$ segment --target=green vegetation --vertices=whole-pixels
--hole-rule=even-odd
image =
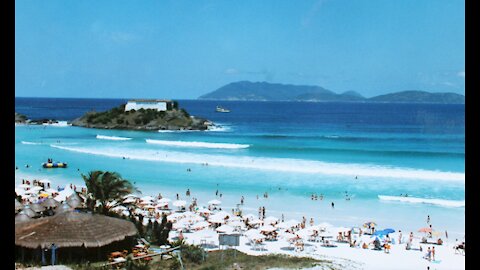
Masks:
[[[72,121],[72,126],[78,126],[94,128],[113,129],[157,130],[177,130],[181,129],[194,130],[206,130],[207,128],[206,119],[191,117],[189,113],[184,109],[178,109],[178,102],[175,101],[171,103],[167,103],[167,111],[159,111],[152,109],[144,109],[125,111],[126,103],[120,106],[104,112],[88,112],[83,116]]]
[[[108,210],[118,205],[118,203],[113,205],[107,205],[114,201],[121,202],[124,196],[138,190],[127,180],[122,178],[117,172],[90,171],[87,175],[81,175],[84,180],[89,193],[88,192],[87,206],[90,210],[97,213],[106,214],[110,211]]]

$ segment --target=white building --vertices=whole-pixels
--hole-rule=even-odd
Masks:
[[[167,111],[168,106],[166,105],[169,104],[173,107],[173,101],[169,100],[147,99],[136,99],[134,100],[129,100],[126,105],[125,107],[125,111],[144,109],[153,109],[159,111]]]

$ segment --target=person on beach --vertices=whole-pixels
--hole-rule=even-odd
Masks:
[[[430,222],[430,216],[428,214],[427,219],[427,224],[431,223]]]
[[[431,250],[431,257],[434,262],[435,260],[435,247],[433,246]]]
[[[430,247],[428,247],[426,255],[423,257],[426,259],[430,261],[431,261],[431,251]]]
[[[240,202],[242,206],[244,203],[244,196],[242,196]]]
[[[284,214],[282,212],[281,218],[281,222],[284,222]]]
[[[402,242],[402,233],[400,229],[399,231],[398,244],[401,244]]]
[[[312,217],[310,220],[310,226],[313,226],[314,225],[314,221]]]
[[[334,202],[331,202],[331,206],[333,210],[334,208]]]
[[[219,192],[217,188],[215,195],[218,196],[218,192]]]
[[[180,194],[176,193],[176,199],[179,200],[179,195]]]
[[[187,189],[186,194],[187,197],[190,197],[190,191],[191,190]]]

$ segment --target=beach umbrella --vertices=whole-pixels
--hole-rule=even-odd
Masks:
[[[368,228],[375,227],[377,224],[376,223],[372,221],[367,221],[369,222],[365,222],[363,225],[363,227]]]
[[[220,205],[222,202],[218,200],[215,199],[213,200],[208,201],[208,204],[211,205]]]
[[[387,229],[382,230],[387,233],[386,234],[394,233],[395,231],[395,230],[391,228],[387,228]]]
[[[17,195],[21,195],[25,194],[25,189],[19,188],[15,188],[15,192]]]
[[[313,232],[312,231],[307,229],[308,228],[302,229],[294,233],[297,235],[301,238],[305,239],[313,235]]]
[[[159,203],[167,203],[167,205],[170,201],[171,203],[171,199],[167,198],[163,197],[165,198],[162,198],[156,201]]]
[[[27,221],[31,219],[27,214],[21,212],[15,216],[15,223],[20,222],[22,222]]]
[[[252,214],[247,214],[243,216],[243,218],[244,220],[249,219],[249,220],[257,218],[256,217],[256,216]]]
[[[54,194],[52,193],[58,193],[59,191],[55,189],[49,188],[45,190],[45,192],[50,193]]]
[[[46,208],[42,205],[38,203],[33,203],[35,204],[30,204],[30,208],[34,211],[38,213],[46,210]]]
[[[263,220],[257,219],[251,219],[253,220],[249,220],[248,224],[252,225],[263,224],[264,224]]]
[[[139,197],[133,194],[129,194],[124,196],[123,195],[123,199],[130,198],[137,198]]]
[[[174,213],[167,216],[167,221],[173,221],[178,220],[183,217],[184,217],[183,213]]]
[[[174,207],[175,206],[178,207],[183,207],[185,206],[187,202],[183,200],[177,200],[172,203]]]
[[[31,209],[29,205],[25,205],[24,209],[19,213],[27,215],[30,218],[32,218],[36,216],[37,215],[35,211]]]
[[[31,188],[31,190],[39,192],[37,191],[39,191],[43,189],[43,188],[39,186],[35,186]]]
[[[337,233],[342,233],[347,232],[351,230],[351,228],[343,227],[337,227],[332,230],[335,231]]]
[[[42,204],[45,208],[46,207],[52,207],[54,208],[61,204],[60,203],[52,198],[53,197],[51,197],[47,198],[44,202],[43,200]]]
[[[150,204],[147,204],[142,206],[144,207],[142,208],[147,209],[153,209],[156,207]]]
[[[55,213],[56,214],[58,214],[71,211],[74,209],[68,204],[69,203],[63,202],[61,205],[56,208]]]
[[[58,195],[53,198],[59,202],[65,201],[68,197],[74,193],[74,190],[70,188],[68,186],[63,190],[58,192]]]
[[[270,225],[265,225],[258,228],[261,232],[272,232],[276,230],[276,228]]]
[[[235,229],[231,226],[227,225],[223,225],[217,228],[216,229],[217,232],[226,233],[232,233],[234,230]]]
[[[213,215],[208,218],[209,223],[210,222],[213,223],[217,223],[222,224],[226,223],[226,220],[223,218],[219,216],[217,216]]]
[[[242,221],[242,218],[239,216],[237,216],[233,215],[235,216],[230,216],[229,219],[229,221]]]
[[[140,199],[142,201],[152,201],[155,199],[153,197],[149,196],[145,196]]]
[[[197,213],[210,214],[212,211],[206,208],[201,208],[195,211],[199,212]]]
[[[261,232],[259,230],[255,229],[251,229],[247,231],[243,234],[248,238],[253,240],[257,240],[264,239],[265,237],[265,235],[261,234]]]
[[[275,217],[271,216],[268,217],[264,219],[265,224],[271,224],[276,223],[279,219]]]
[[[432,231],[432,235],[436,237],[442,236],[443,234],[443,232],[437,231]]]
[[[417,231],[420,232],[424,232],[425,233],[432,232],[432,228],[428,227],[424,227],[422,228],[421,228]]]
[[[206,238],[217,238],[218,236],[218,234],[214,231],[210,229],[205,229],[197,231],[193,233],[192,232],[192,237],[203,239]]]
[[[232,220],[234,221],[230,221],[229,220],[228,225],[235,227],[241,227],[245,226],[245,223],[241,221],[237,220]]]
[[[375,236],[382,236],[388,234],[388,233],[383,230],[378,230],[374,232],[372,236],[372,237]]]
[[[209,225],[211,224],[206,221],[202,221],[198,222],[193,225],[192,224],[192,228],[196,230],[205,228],[209,226],[211,226]]]
[[[136,202],[136,198],[132,197],[127,197],[129,198],[124,199],[123,203],[135,203]]]
[[[299,237],[295,234],[290,233],[286,232],[281,232],[283,233],[279,233],[279,235],[282,239],[283,238],[288,241],[291,240],[298,238]]]
[[[25,189],[25,188],[29,188],[30,186],[31,185],[24,184],[20,184],[18,187]]]
[[[15,200],[15,211],[19,211],[23,209],[24,207],[25,206],[16,199]]]

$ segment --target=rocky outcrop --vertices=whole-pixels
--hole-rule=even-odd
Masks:
[[[15,113],[15,123],[26,123],[27,121],[27,117],[24,115],[20,114],[16,112]]]
[[[166,111],[147,110],[141,109],[137,111],[133,110],[129,111],[125,111],[125,104],[104,112],[89,112],[81,117],[76,119],[71,122],[72,126],[77,126],[90,128],[109,129],[142,130],[207,130],[212,123],[205,119],[191,116],[183,109],[173,109]]]

